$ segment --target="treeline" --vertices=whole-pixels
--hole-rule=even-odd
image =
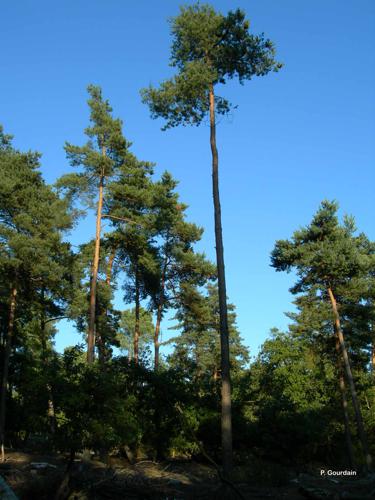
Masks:
[[[129,389],[119,390],[118,369],[139,370],[140,378],[136,383],[138,392],[143,386],[142,377],[149,377],[142,370],[166,370],[167,366],[181,370],[180,362],[196,359],[198,373],[204,365],[216,382],[220,377],[220,361],[218,297],[215,266],[202,254],[195,251],[194,246],[201,238],[203,229],[185,220],[187,205],[182,203],[176,190],[177,181],[166,171],[155,181],[152,163],[138,160],[131,151],[131,144],[123,137],[121,121],[113,118],[111,106],[102,96],[100,87],[89,86],[90,126],[85,130],[89,141],[83,146],[65,145],[67,158],[78,171],[64,175],[52,186],[47,185],[40,174],[39,153],[24,153],[13,148],[10,136],[0,131],[0,170],[3,181],[0,189],[2,301],[1,329],[2,359],[1,435],[4,454],[6,408],[8,408],[8,443],[19,443],[41,432],[51,442],[71,443],[66,433],[75,435],[70,448],[76,450],[87,444],[76,439],[90,433],[89,420],[95,419],[105,442],[111,435],[97,410],[101,407],[100,393],[109,400],[103,405],[112,409],[107,418],[112,419],[116,407],[127,407],[122,398],[129,397]],[[53,343],[57,321],[69,318],[86,337],[87,349],[85,357],[80,346],[67,350],[62,357],[54,350]],[[172,339],[177,348],[165,363],[159,356],[161,320],[169,310],[174,310],[183,335]],[[96,239],[82,244],[76,252],[68,242],[69,232],[90,208],[96,208]],[[229,322],[236,363],[243,367],[248,359],[247,349],[242,345],[232,311]],[[87,403],[83,394],[89,387],[83,379],[101,377],[90,389],[97,388],[90,419],[83,408],[68,408],[73,403],[60,397],[73,398],[79,405]],[[115,309],[113,299],[117,288],[122,289],[124,302],[134,307],[121,311]],[[125,357],[115,360],[112,350],[116,347],[125,352]],[[80,389],[74,387],[73,373],[83,382]],[[117,404],[111,402],[111,394],[120,398]],[[104,218],[107,224],[104,235],[101,226]],[[132,418],[135,423],[140,415],[136,413]],[[39,409],[27,408],[30,402]],[[60,441],[58,435],[67,426]],[[127,427],[127,418],[120,425]],[[162,411],[169,412],[167,403]],[[154,351],[151,362],[150,346]],[[186,385],[185,375],[180,382]]]
[[[296,312],[289,314],[291,322],[287,332],[274,331],[252,363],[236,326],[235,306],[227,303],[222,242],[215,121],[216,113],[226,113],[231,104],[214,94],[214,86],[236,76],[240,81],[279,70],[271,41],[248,34],[249,24],[240,10],[221,16],[208,6],[185,7],[173,22],[172,62],[180,73],[157,89],[151,87],[142,93],[154,116],[166,118],[166,128],[186,123],[199,124],[209,112],[210,120],[217,261],[215,265],[194,249],[204,230],[186,219],[187,206],[179,198],[176,181],[169,172],[154,176],[154,164],[137,158],[99,87],[88,86],[90,118],[85,145],[64,145],[69,162],[75,169],[50,186],[41,178],[39,153],[17,151],[10,137],[0,128],[0,281],[1,385],[0,432],[3,460],[6,446],[42,448],[74,454],[89,449],[104,457],[110,453],[154,457],[197,457],[221,461],[227,474],[232,466],[232,418],[235,460],[247,463],[254,459],[297,464],[315,461],[370,469],[375,445],[375,395],[374,306],[375,244],[356,230],[353,218],[337,219],[337,203],[324,201],[308,226],[295,232],[290,240],[277,241],[270,260],[277,271],[295,271],[297,280],[291,291],[295,296]],[[86,341],[61,353],[56,352],[53,341],[59,319],[71,319]],[[94,238],[75,249],[69,244],[69,233],[89,210],[96,212]],[[161,322],[169,311],[174,312],[178,334],[170,340],[169,355],[161,356]],[[127,308],[119,310],[114,305],[115,290],[120,290]]]
[[[108,218],[107,232],[98,240],[83,244],[75,253],[66,239],[76,220],[83,215],[73,202],[79,196],[88,204],[93,202],[100,179],[85,169],[61,177],[53,187],[46,184],[39,171],[39,154],[18,152],[1,129],[0,172],[3,181],[0,188],[1,286],[1,426],[4,445],[40,447],[73,453],[89,448],[103,455],[116,451],[135,457],[202,456],[202,449],[220,461],[220,324],[215,267],[201,254],[194,251],[194,243],[200,239],[203,230],[185,220],[186,205],[180,203],[173,177],[167,173],[154,181],[151,164],[137,160],[127,146],[121,161],[107,145],[110,160],[119,162],[103,184],[102,218]],[[363,233],[357,234],[353,218],[347,217],[340,224],[335,202],[323,202],[310,225],[295,232],[291,240],[277,241],[270,263],[279,271],[297,270],[297,281],[290,291],[296,295],[296,312],[289,314],[291,322],[288,332],[274,331],[250,366],[249,354],[236,327],[234,305],[228,305],[233,393],[234,447],[236,460],[247,460],[249,455],[287,463],[318,460],[371,468],[371,451],[374,447],[375,361],[374,336],[374,291],[375,245]],[[53,340],[59,318],[70,318],[82,333],[89,332],[93,267],[98,246],[97,286],[94,321],[94,344],[98,357],[89,360],[83,345],[67,348],[63,355],[55,352]],[[179,333],[168,342],[174,347],[166,358],[159,357],[160,322],[168,309],[174,309]],[[112,125],[111,113],[98,88],[90,87],[91,129],[99,130],[100,119]],[[83,147],[65,146],[72,163],[81,165],[90,154],[102,165],[102,144],[98,140]],[[113,306],[113,293],[120,286],[131,309],[120,311]],[[113,347],[123,348],[125,354],[113,355]]]

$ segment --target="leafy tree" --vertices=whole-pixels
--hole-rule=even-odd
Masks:
[[[291,240],[281,240],[277,241],[271,257],[272,265],[278,271],[289,271],[295,268],[298,278],[296,284],[290,289],[293,294],[315,294],[320,300],[329,302],[332,309],[334,334],[337,339],[344,365],[347,380],[350,390],[360,439],[367,467],[371,468],[372,459],[370,454],[361,411],[343,332],[341,309],[351,296],[356,295],[357,308],[361,308],[361,299],[368,298],[368,277],[375,267],[374,250],[363,233],[355,237],[355,226],[352,218],[346,216],[343,226],[339,224],[336,214],[338,207],[337,203],[333,202],[323,201],[318,211],[315,215],[310,225],[299,230],[294,233]]]
[[[101,244],[101,253],[98,268],[98,279],[96,297],[95,328],[97,333],[95,342],[98,350],[98,357],[102,366],[111,353],[111,345],[117,345],[116,334],[120,313],[114,309],[112,305],[113,293],[112,287],[106,282],[110,277],[108,273],[108,249],[106,245],[106,241],[102,239]],[[67,312],[68,317],[75,322],[78,331],[84,334],[87,330],[89,319],[89,311],[87,305],[90,294],[93,257],[95,245],[95,241],[91,241],[80,246],[78,251],[74,256],[74,262],[72,276],[72,300]]]
[[[170,340],[175,346],[174,352],[168,358],[169,363],[173,366],[185,367],[186,371],[193,380],[205,379],[216,383],[220,378],[220,323],[218,293],[217,284],[206,284],[205,295],[191,285],[185,285],[181,303],[176,315],[179,322],[175,329],[182,329],[181,335]],[[228,304],[228,317],[230,337],[231,368],[235,373],[242,372],[249,360],[248,350],[243,344],[236,323],[235,305]]]
[[[147,239],[146,233],[142,231],[140,232],[129,227],[124,233],[124,240],[122,248],[123,259],[128,261],[126,280],[123,287],[125,291],[125,301],[128,303],[135,302],[134,315],[135,313],[134,322],[133,340],[134,346],[133,351],[135,364],[138,364],[139,350],[139,344],[141,333],[141,301],[145,299],[152,291],[156,287],[155,276],[157,267],[156,260],[156,250]]]
[[[107,211],[116,229],[111,236],[113,244],[116,249],[121,268],[126,271],[126,279],[123,287],[125,291],[125,299],[126,303],[135,302],[134,312],[135,316],[134,329],[134,347],[133,351],[135,363],[138,364],[138,358],[140,331],[140,321],[141,301],[147,297],[151,292],[155,282],[154,277],[157,266],[156,259],[156,250],[153,244],[153,227],[150,221],[150,213],[152,201],[152,194],[153,184],[150,177],[153,172],[153,166],[150,162],[140,161],[133,155],[128,155],[127,160],[121,167],[119,176],[110,186],[111,196],[107,205]]]
[[[108,101],[103,100],[101,89],[91,84],[88,88],[90,96],[88,103],[90,110],[90,121],[92,125],[86,128],[85,132],[89,139],[86,145],[80,147],[67,143],[65,149],[69,160],[72,166],[83,166],[83,172],[72,174],[68,174],[59,179],[58,186],[66,189],[69,198],[73,200],[78,197],[92,205],[97,198],[96,232],[93,262],[91,276],[89,320],[87,342],[87,359],[90,364],[94,359],[97,286],[97,281],[100,253],[101,229],[103,203],[106,193],[106,188],[109,180],[117,174],[126,157],[129,144],[122,135],[122,121],[111,116],[112,109]]]
[[[250,369],[250,376],[242,395],[251,402],[247,407],[250,432],[250,441],[264,455],[274,460],[290,461],[292,456],[293,462],[313,460],[328,460],[330,456],[331,441],[335,446],[333,452],[337,455],[340,450],[335,441],[338,431],[335,380],[335,367],[328,353],[322,353],[306,338],[291,332],[284,333],[274,329],[270,338],[263,344],[257,357]],[[277,436],[277,446],[275,446],[275,436]]]
[[[341,402],[344,421],[345,435],[348,457],[348,465],[353,468],[355,464],[355,450],[352,443],[350,419],[351,415],[347,399],[347,384],[345,380],[345,373],[338,336],[332,337],[332,307],[329,301],[322,301],[318,291],[313,288],[309,292],[297,297],[294,302],[297,308],[297,312],[286,314],[294,321],[289,327],[292,334],[299,336],[309,343],[320,356],[329,356],[336,367],[336,371],[341,398]],[[345,290],[345,296],[340,296],[340,319],[345,341],[351,360],[351,368],[355,379],[360,380],[366,375],[371,354],[371,343],[372,337],[371,326],[374,315],[374,310],[366,296],[370,293],[373,287],[371,274],[367,278],[363,277],[362,286],[358,287],[355,283],[348,283]],[[365,384],[361,380],[360,385],[362,400],[365,395]]]
[[[47,332],[47,322],[61,313],[68,299],[69,275],[71,256],[69,244],[62,242],[62,233],[71,226],[71,219],[67,211],[67,205],[44,182],[39,171],[39,153],[22,153],[12,148],[9,136],[5,135],[0,129],[0,173],[2,180],[0,188],[0,267],[7,284],[2,291],[8,296],[2,300],[6,305],[7,314],[1,317],[1,328],[3,340],[2,363],[0,425],[0,435],[2,450],[4,446],[5,413],[10,357],[16,334],[21,332],[21,323],[26,323],[37,316],[40,320],[38,329],[43,351],[46,352]]]
[[[130,370],[125,368],[121,360],[117,362],[110,361],[104,371],[96,364],[86,364],[82,358],[82,350],[78,347],[65,350],[59,374],[55,381],[56,396],[56,409],[58,425],[56,437],[59,449],[69,451],[73,454],[80,450],[89,448],[105,453],[116,446],[120,448],[127,444],[135,443],[140,430],[132,388],[132,383],[135,378]]]
[[[112,346],[119,347],[117,335],[119,327],[121,315],[120,311],[116,310],[112,304],[113,294],[111,287],[104,281],[98,281],[96,311],[96,330],[98,333],[96,337],[96,343],[98,350],[98,359],[102,366],[109,360],[112,354]]]
[[[162,117],[167,121],[164,129],[182,124],[199,125],[209,112],[210,122],[210,141],[212,156],[212,169],[216,251],[219,293],[220,315],[222,379],[222,439],[224,472],[229,472],[232,466],[231,384],[230,379],[229,346],[225,274],[218,173],[218,154],[216,142],[216,113],[225,114],[230,110],[230,103],[224,98],[215,95],[215,87],[237,77],[240,83],[255,76],[262,76],[271,71],[278,71],[281,65],[275,61],[275,50],[272,42],[261,35],[256,36],[249,33],[249,24],[242,10],[231,11],[225,16],[215,11],[211,6],[197,3],[191,6],[182,7],[178,16],[171,19],[171,33],[173,38],[171,50],[171,65],[179,70],[176,76],[163,82],[158,90],[152,87],[142,90],[143,101],[148,104],[153,118]]]
[[[181,300],[181,290],[186,282],[202,285],[210,278],[215,275],[215,270],[211,263],[207,261],[204,254],[194,252],[193,245],[201,239],[203,230],[192,223],[188,223],[185,219],[185,213],[187,206],[179,202],[179,197],[175,190],[177,183],[168,172],[164,172],[160,180],[154,184],[154,202],[152,208],[153,224],[158,244],[158,256],[159,268],[157,274],[158,283],[151,298],[151,306],[156,312],[156,323],[154,341],[154,348],[155,352],[154,361],[156,371],[159,365],[159,343],[160,327],[163,316],[168,309],[177,308]]]
[[[122,311],[120,323],[120,329],[117,335],[120,345],[120,349],[127,351],[129,359],[134,358],[134,335],[136,318],[134,309],[130,309]],[[155,328],[151,312],[141,307],[139,313],[139,349],[141,358],[146,356],[148,347],[153,343],[154,332]]]

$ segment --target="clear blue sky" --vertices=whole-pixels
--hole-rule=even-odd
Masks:
[[[231,1],[221,0],[210,2],[222,12],[238,7],[245,9],[254,33],[263,32],[276,43],[279,58],[285,65],[280,73],[256,79],[241,86],[235,83],[226,86],[222,93],[239,106],[229,118],[222,119],[218,128],[221,192],[228,296],[237,306],[239,330],[254,354],[273,326],[284,328],[288,322],[283,313],[291,309],[291,295],[287,292],[293,278],[275,272],[269,265],[269,255],[276,239],[289,237],[294,229],[307,223],[323,198],[338,199],[342,213],[352,213],[356,218],[358,227],[374,239],[375,129],[375,2],[371,0],[245,0]],[[180,182],[181,199],[189,205],[188,218],[206,229],[200,247],[214,260],[213,211],[211,194],[210,155],[207,126],[160,131],[161,122],[150,120],[148,109],[140,102],[139,89],[171,75],[168,63],[170,40],[167,18],[176,14],[181,1],[169,0],[63,0],[15,0],[0,3],[0,120],[6,132],[14,134],[17,148],[42,151],[42,171],[48,183],[70,170],[62,147],[66,140],[74,144],[84,143],[83,129],[88,125],[86,85],[90,83],[100,84],[114,109],[114,115],[123,118],[125,136],[133,142],[133,150],[140,158],[157,162],[157,175],[167,168]],[[87,219],[70,237],[75,245],[94,236],[93,220]],[[67,325],[62,325],[56,341],[58,349],[79,339]]]

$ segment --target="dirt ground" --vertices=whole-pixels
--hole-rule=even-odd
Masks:
[[[225,486],[220,480],[214,466],[192,461],[177,461],[155,462],[148,460],[142,460],[132,465],[125,459],[112,459],[108,465],[94,459],[88,463],[78,458],[74,462],[66,488],[61,493],[60,500],[72,500],[143,499],[147,500],[212,499],[286,499],[290,500],[307,499],[343,499],[362,500],[375,498],[375,477],[337,479],[321,478],[318,472],[307,474],[265,463],[257,466],[236,467],[230,485]],[[8,451],[6,463],[0,465],[0,473],[20,500],[54,500],[61,484],[66,470],[67,458],[61,455],[41,455],[18,451]]]

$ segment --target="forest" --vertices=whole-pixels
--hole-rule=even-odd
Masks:
[[[279,62],[275,43],[262,34],[252,34],[246,12],[238,8],[223,14],[211,5],[198,3],[181,7],[178,15],[170,19],[170,55],[173,76],[141,89],[139,97],[167,136],[169,129],[206,124],[211,164],[200,166],[212,173],[212,224],[216,261],[197,248],[206,228],[190,221],[187,212],[194,199],[182,199],[177,178],[148,159],[138,158],[106,91],[96,84],[87,85],[87,125],[83,144],[64,143],[67,171],[51,184],[41,172],[41,152],[20,150],[5,122],[0,127],[0,400],[0,498],[71,500],[75,499],[286,498],[374,498],[375,411],[375,242],[357,227],[353,215],[340,216],[337,199],[322,199],[306,225],[305,221],[270,247],[269,264],[276,273],[291,273],[293,307],[284,330],[273,328],[257,354],[250,353],[237,323],[235,298],[227,294],[222,221],[219,186],[220,144],[216,132],[219,117],[229,115],[233,106],[221,93],[226,82],[242,83],[286,70],[288,62]],[[54,340],[63,319],[71,321],[82,341],[59,352]],[[71,231],[84,222],[93,238],[75,246],[70,240]],[[173,334],[165,341],[160,332],[166,318],[174,319]],[[113,299],[120,293],[122,307]]]

